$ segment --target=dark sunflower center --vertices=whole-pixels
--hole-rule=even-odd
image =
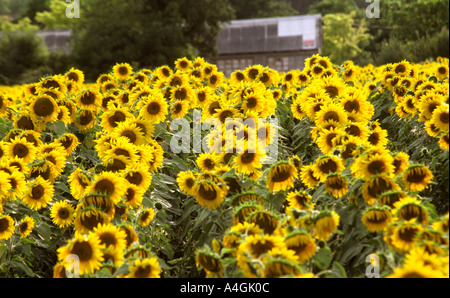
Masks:
[[[325,90],[328,95],[332,98],[334,98],[338,96],[339,94],[339,89],[334,86],[329,86],[325,87]]]
[[[245,77],[243,73],[239,72],[237,73],[236,74],[236,79],[239,81],[241,81],[245,79]]]
[[[406,242],[413,242],[414,238],[415,237],[417,233],[417,229],[408,227],[406,227],[400,229],[399,234],[400,239],[401,239]]]
[[[271,250],[274,246],[275,245],[271,242],[269,241],[265,241],[263,242],[259,241],[257,242],[252,244],[251,248],[251,252],[256,258],[265,253]]]
[[[152,115],[156,115],[160,112],[161,108],[160,104],[157,102],[153,102],[149,104],[147,108],[148,113]]]
[[[27,156],[29,154],[29,150],[26,145],[22,144],[19,143],[19,144],[14,145],[13,151],[13,155],[19,157],[19,158],[23,158]]]
[[[18,128],[24,129],[27,130],[34,130],[34,124],[30,117],[25,116],[21,116],[19,120],[17,122]]]
[[[291,169],[287,166],[278,166],[273,170],[275,170],[274,174],[272,177],[272,181],[275,182],[282,182],[290,178],[291,176]]]
[[[33,186],[31,193],[31,195],[32,199],[36,200],[40,200],[44,195],[45,191],[44,187],[42,185],[38,185],[34,187]]]
[[[375,132],[373,133],[369,136],[368,141],[369,143],[375,146],[379,143],[380,139],[380,135],[379,137],[378,133]]]
[[[68,209],[64,208],[60,208],[58,211],[57,216],[58,214],[58,218],[63,219],[63,220],[68,218],[70,214]]]
[[[103,179],[98,182],[97,182],[95,186],[95,190],[98,192],[105,193],[109,195],[111,195],[113,194],[115,190],[115,186],[114,185],[111,181],[104,179]]]
[[[9,220],[8,222],[7,218],[0,218],[0,233],[2,233],[8,230],[9,228]]]
[[[126,116],[123,112],[119,111],[116,111],[113,115],[108,118],[108,121],[111,127],[116,127],[119,125],[117,124],[126,120]]]
[[[88,242],[78,242],[76,243],[75,243],[72,249],[71,253],[76,255],[79,257],[80,261],[85,262],[90,261],[93,255],[93,250],[91,246]]]
[[[208,109],[209,113],[212,115],[217,112],[218,109],[220,109],[220,103],[217,101],[215,101],[211,103]]]
[[[212,187],[208,188],[204,186],[206,185],[201,184],[198,191],[201,197],[206,200],[210,201],[214,201],[216,199],[217,195],[217,194],[216,190]]]
[[[374,175],[379,174],[385,171],[386,167],[386,166],[384,162],[379,160],[374,160],[376,161],[372,161],[368,166],[368,171],[372,174]]]
[[[253,162],[256,156],[255,153],[251,153],[245,152],[241,157],[241,162],[245,164],[247,164]]]
[[[60,87],[59,83],[54,80],[46,80],[48,81],[44,82],[42,86],[47,89],[53,88],[58,89],[60,88]]]
[[[92,92],[88,91],[81,95],[80,99],[81,103],[87,105],[91,105],[95,103],[96,97],[94,93]]]
[[[128,130],[121,132],[121,136],[123,136],[129,139],[131,143],[135,144],[134,143],[136,142],[137,138],[136,134],[132,131]]]
[[[386,221],[388,218],[385,212],[376,210],[374,211],[373,211],[367,216],[367,220],[369,223],[376,224],[380,224],[386,222]]]
[[[358,101],[357,100],[353,100],[345,103],[344,108],[347,112],[359,112],[360,106]]]
[[[418,183],[423,182],[424,178],[425,180],[426,175],[427,174],[422,171],[418,170],[414,170],[416,171],[412,171],[407,177],[407,181],[411,183]]]
[[[397,66],[395,70],[396,73],[402,73],[406,71],[406,67],[402,64],[401,64]]]
[[[337,171],[337,163],[330,159],[329,159],[323,163],[319,166],[320,171],[325,174],[333,173]]]
[[[144,267],[142,266],[138,266],[140,267],[136,270],[135,275],[136,278],[144,278],[149,276],[151,272],[151,266],[148,265]]]
[[[80,115],[79,119],[79,123],[82,125],[87,125],[91,123],[94,119],[94,118],[91,112],[89,111],[85,111]]]
[[[443,112],[445,113],[441,113],[439,118],[441,122],[445,124],[449,124],[449,113],[447,112]]]
[[[117,239],[113,233],[109,232],[102,232],[99,237],[102,244],[105,244],[106,248],[107,247],[110,245],[116,245],[117,243]]]
[[[35,103],[34,107],[34,111],[37,116],[41,117],[45,117],[51,115],[54,111],[54,107],[50,99],[44,97],[42,98],[38,98]]]
[[[258,76],[259,72],[257,69],[253,68],[249,71],[249,77],[253,79],[254,79]]]
[[[137,185],[137,186],[141,184],[143,180],[143,176],[139,173],[137,172],[133,172],[135,173],[130,173],[126,175],[126,180],[133,184]]]
[[[345,182],[342,178],[338,177],[334,177],[333,179],[332,177],[328,184],[328,187],[333,188],[331,189],[339,190],[344,188],[345,186]]]
[[[186,89],[182,88],[183,89],[179,89],[175,91],[175,95],[174,95],[176,99],[181,100],[183,100],[187,98],[187,93]]]
[[[118,68],[118,73],[123,76],[127,75],[129,72],[127,67],[126,66],[122,66]]]
[[[392,184],[388,182],[384,179],[377,179],[376,182],[369,186],[368,189],[369,194],[373,197],[376,198],[381,194],[390,190],[392,190]]]

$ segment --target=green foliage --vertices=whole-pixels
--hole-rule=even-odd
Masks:
[[[46,47],[43,44],[42,39],[38,37],[32,32],[15,32],[3,33],[0,42],[0,85],[9,85],[23,83],[26,76],[26,80],[31,79],[35,81],[42,75],[41,71],[36,72],[36,77],[27,75],[27,72],[43,68],[47,60],[48,54]]]
[[[323,0],[313,4],[309,8],[309,14],[321,14],[323,15],[340,13],[345,14],[350,14],[358,9],[355,0]]]
[[[250,19],[257,18],[274,17],[289,16],[298,14],[297,10],[294,10],[289,2],[276,0],[272,0],[268,1],[264,0],[230,0],[231,5],[235,11],[235,19]]]
[[[36,12],[35,20],[39,23],[42,24],[44,29],[65,29],[72,28],[77,20],[76,18],[68,18],[66,15],[66,10],[68,6],[67,2],[56,0],[51,0],[49,4],[49,10]]]
[[[351,13],[349,14],[329,14],[323,17],[324,26],[323,27],[324,40],[323,49],[323,54],[329,57],[338,64],[341,64],[347,60],[351,60],[359,55],[362,55],[364,52],[363,48],[369,41],[371,37],[367,32],[367,28],[363,22],[358,26],[354,28],[354,21],[355,13]]]

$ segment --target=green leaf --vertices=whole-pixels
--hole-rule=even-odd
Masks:
[[[331,251],[329,247],[325,247],[320,249],[319,250],[316,254],[313,260],[314,264],[321,270],[325,270],[328,269],[332,261],[333,257],[331,253]]]

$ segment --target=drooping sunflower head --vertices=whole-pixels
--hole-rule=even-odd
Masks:
[[[266,184],[270,192],[286,190],[294,186],[294,180],[298,178],[299,174],[297,168],[291,164],[287,161],[282,161],[273,165],[270,169],[268,175]]]
[[[82,85],[84,82],[85,78],[84,74],[81,70],[73,68],[70,69],[70,70],[66,72],[64,76],[65,76],[66,79],[75,83],[78,85]]]
[[[385,175],[377,175],[379,176],[374,176],[364,182],[362,193],[365,202],[371,205],[383,194],[387,192],[393,191],[400,190],[400,186],[390,177]]]
[[[320,179],[314,175],[314,164],[309,164],[311,165],[304,165],[301,169],[300,177],[303,184],[304,184],[309,188],[313,188],[317,186],[320,182]]]
[[[0,215],[0,240],[6,240],[10,238],[14,233],[15,229],[14,223],[14,219],[9,215]]]
[[[410,165],[403,173],[402,179],[405,184],[406,188],[410,191],[421,191],[427,188],[430,183],[434,177],[433,173],[425,166],[419,164],[415,165]]]
[[[330,237],[337,229],[339,225],[340,217],[338,214],[333,211],[321,211],[316,217],[314,221],[314,233],[316,238],[322,241],[327,241]]]
[[[415,223],[415,219],[410,221],[403,221],[398,224],[394,229],[391,236],[391,242],[389,243],[395,251],[401,252],[405,252],[410,250],[416,243],[416,239],[417,237],[423,229],[419,223]]]
[[[363,215],[361,220],[366,227],[370,232],[380,232],[386,230],[388,225],[392,220],[392,216],[388,206],[384,207],[371,207],[366,210]]]
[[[209,277],[218,277],[222,276],[223,272],[223,267],[221,257],[214,253],[214,252],[208,250],[208,249],[205,249],[197,251],[196,256],[196,264],[198,268],[203,268],[206,272],[206,276]]]
[[[325,182],[326,179],[328,174],[335,173],[341,173],[344,168],[343,162],[341,159],[334,155],[323,155],[325,156],[318,157],[314,165],[313,173],[315,177],[322,182]]]
[[[161,268],[158,261],[156,257],[150,257],[152,258],[140,259],[136,259],[133,264],[129,267],[129,273],[124,277],[131,278],[159,278],[161,274]]]
[[[325,183],[325,188],[326,192],[330,194],[336,198],[340,198],[346,194],[348,190],[348,186],[347,179],[342,175],[334,173],[327,175],[327,177],[324,183]]]
[[[213,210],[217,209],[221,205],[226,194],[226,191],[225,191],[215,183],[207,180],[203,180],[198,182],[197,182],[192,191],[195,193],[196,200],[202,207],[206,207]]]
[[[110,223],[110,218],[108,214],[93,206],[87,206],[87,207],[83,204],[79,204],[76,209],[75,213],[74,226],[76,234],[84,234],[94,230],[98,225],[102,224],[106,224]]]
[[[295,231],[285,236],[285,241],[286,246],[289,250],[293,250],[298,258],[298,262],[302,263],[312,258],[316,253],[316,244],[314,238],[309,234],[303,231]]]
[[[412,219],[416,219],[416,222],[422,224],[427,225],[429,220],[428,211],[420,202],[417,198],[409,197],[404,197],[394,204],[395,209],[393,211],[397,216],[399,220],[403,220],[408,221]]]

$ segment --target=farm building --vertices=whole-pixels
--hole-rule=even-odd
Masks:
[[[257,64],[270,67],[281,72],[303,68],[305,59],[314,54],[319,53],[323,42],[322,37],[322,20],[321,15],[307,15],[299,16],[243,20],[237,20],[225,25],[219,33],[217,40],[217,55],[208,59],[211,63],[216,64],[219,70],[228,76],[234,71],[238,69],[244,69],[249,66]]]

